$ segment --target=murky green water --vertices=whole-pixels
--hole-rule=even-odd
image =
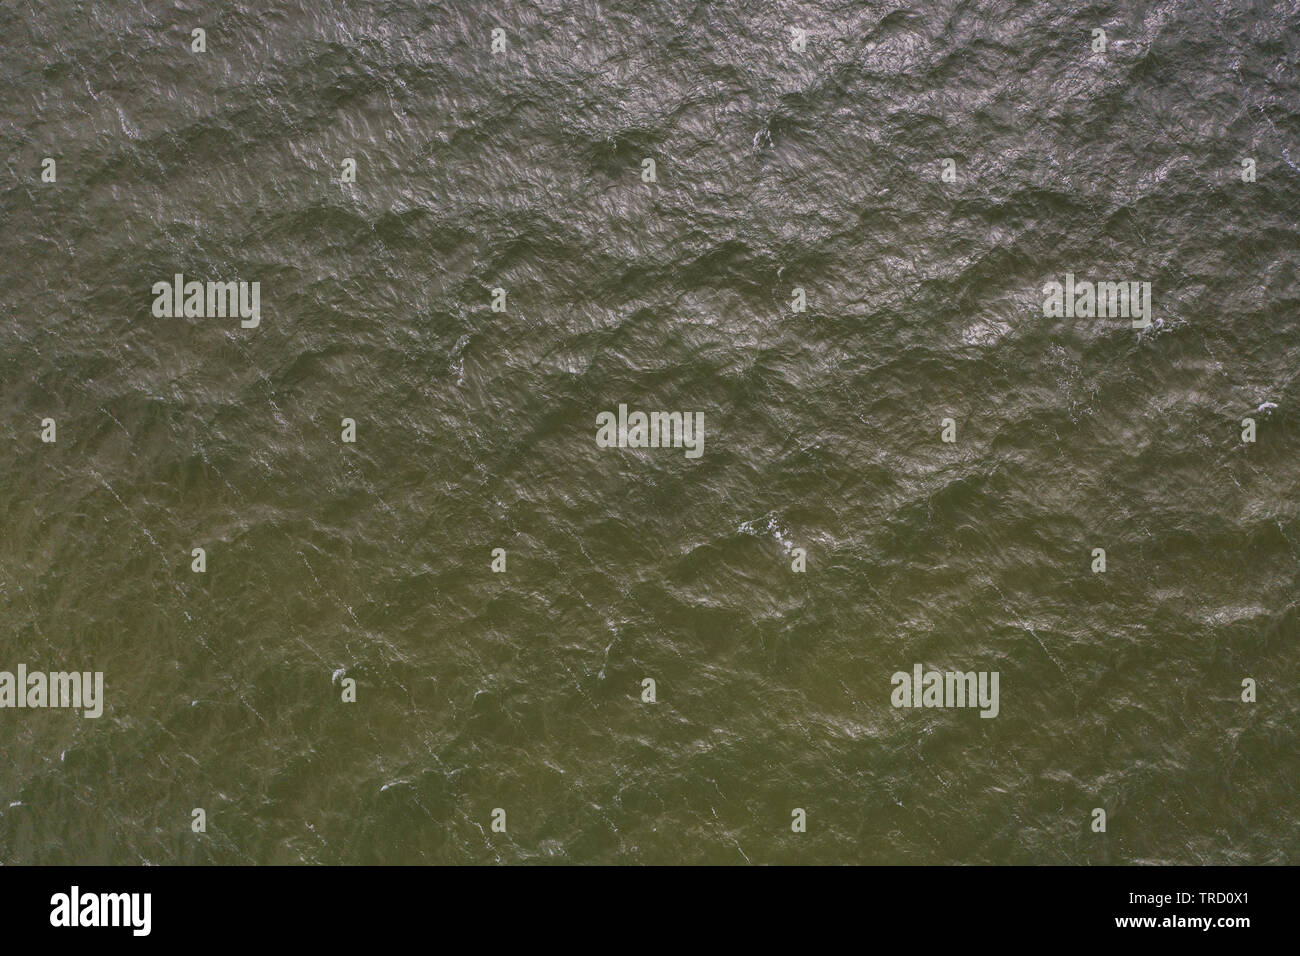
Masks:
[[[454,3],[281,1],[200,8],[150,4],[0,4],[0,128],[7,168],[0,187],[0,669],[103,671],[104,714],[0,708],[0,861],[11,863],[1296,863],[1300,857],[1297,574],[1300,534],[1297,4],[1128,3],[1069,11],[1058,3]],[[1151,282],[1152,320],[1043,317],[1044,283],[1079,279]],[[1000,710],[891,707],[891,675],[923,668],[1000,674]],[[154,317],[153,283],[186,279],[260,282],[261,320]],[[597,447],[596,415],[619,408],[703,413],[705,449]]]

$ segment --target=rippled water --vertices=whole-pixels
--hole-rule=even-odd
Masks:
[[[1296,234],[1300,197],[1300,3],[830,3],[270,3],[0,3],[0,124],[8,175],[0,180],[0,669],[103,670],[107,703],[98,721],[64,710],[0,710],[0,860],[6,863],[813,863],[1300,863],[1297,567],[1300,560],[1300,296]],[[1065,277],[1151,282],[1154,323],[1043,317],[1043,284]],[[914,666],[1001,673],[1001,711],[892,708],[890,677]],[[705,453],[596,447],[595,417],[618,407],[704,412]],[[151,286],[173,277],[261,282],[262,321],[153,317]],[[207,573],[190,571],[193,547],[207,549]],[[57,159],[57,183],[41,182],[42,158]],[[792,808],[807,810],[807,833],[791,832]],[[207,52],[191,52],[191,28],[206,29]],[[357,183],[340,182],[344,158],[357,159]]]

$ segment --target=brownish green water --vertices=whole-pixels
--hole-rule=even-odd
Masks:
[[[0,129],[7,169],[0,191],[0,670],[103,672],[103,716],[65,709],[0,709],[0,863],[1296,863],[1300,857],[1297,567],[1300,560],[1300,364],[1298,4],[933,3],[273,3],[0,5]],[[244,329],[237,317],[156,318],[152,286],[174,277],[260,283],[260,324]],[[1044,317],[1044,285],[1078,279],[1151,283],[1150,327],[1117,317]],[[703,414],[704,449],[598,447],[597,415],[619,408]],[[999,673],[999,709],[892,707],[892,674],[934,670]]]

